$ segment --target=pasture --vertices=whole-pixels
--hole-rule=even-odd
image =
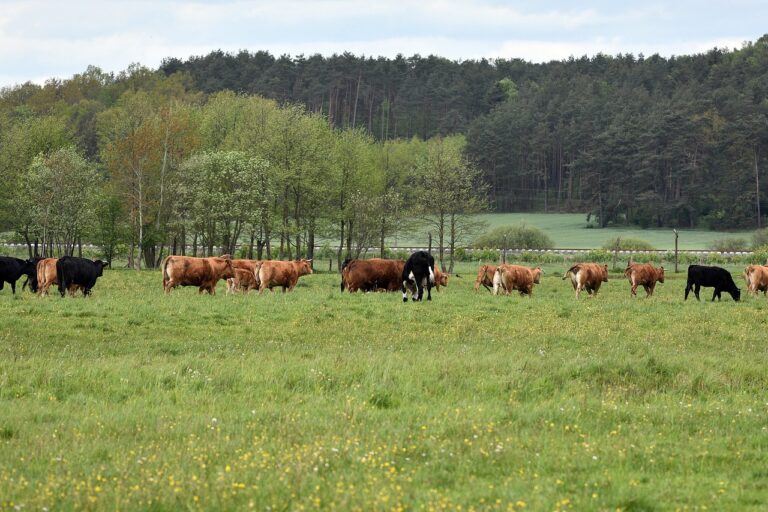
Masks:
[[[531,299],[473,292],[475,265],[462,265],[445,290],[433,293],[433,302],[402,304],[400,294],[340,294],[338,274],[306,275],[293,293],[225,297],[223,281],[215,297],[201,296],[191,287],[163,296],[160,272],[105,271],[89,300],[0,293],[0,509],[295,510],[320,508],[346,510],[763,510],[768,499],[768,359],[766,297],[710,303],[711,289],[702,291],[702,302],[683,300],[685,274],[669,275],[652,299],[630,299],[628,280],[613,273],[596,298],[574,299],[570,282],[560,280],[564,265],[551,265]]]
[[[536,213],[491,213],[477,216],[488,222],[488,230],[501,226],[523,224],[541,229],[551,238],[556,248],[566,248],[589,249],[603,246],[608,240],[614,240],[618,237],[627,238],[637,238],[648,241],[656,248],[662,250],[674,250],[674,235],[671,228],[655,229],[642,229],[638,227],[626,226],[587,229],[586,214]],[[736,232],[712,231],[700,229],[689,230],[680,228],[679,248],[685,250],[705,250],[710,248],[715,240],[729,238],[741,238],[751,243],[752,231]],[[426,246],[427,235],[415,232],[402,234],[396,239],[389,240],[392,246]],[[437,243],[433,239],[433,247]]]

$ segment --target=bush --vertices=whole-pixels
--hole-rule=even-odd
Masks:
[[[554,247],[552,240],[540,229],[523,225],[517,226],[504,226],[496,228],[478,237],[473,243],[473,247],[487,249],[491,248],[500,249],[506,248],[511,249],[549,249]]]
[[[754,249],[753,254],[749,255],[747,263],[752,264],[757,264],[764,265],[768,264],[768,244],[766,244],[761,246]]]
[[[662,256],[658,253],[641,253],[637,254],[632,254],[632,261],[636,263],[654,263],[656,264],[662,262]],[[672,256],[672,261],[674,261],[674,253]]]
[[[655,249],[650,243],[642,239],[630,238],[619,238],[619,250],[632,251],[651,250]],[[602,248],[609,251],[612,251],[616,249],[617,239],[612,239],[607,241],[606,241]]]
[[[600,249],[596,249],[588,252],[583,255],[585,256],[579,260],[581,261],[588,262],[607,263],[612,261],[613,255],[612,253],[606,250]]]
[[[728,252],[747,251],[747,243],[745,239],[741,238],[732,238],[715,239],[708,248],[713,251],[724,252]]]
[[[565,259],[564,255],[553,253],[545,253],[523,252],[519,256],[519,260],[524,262],[540,264],[563,263]]]

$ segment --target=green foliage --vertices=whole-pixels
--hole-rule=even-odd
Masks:
[[[612,261],[614,256],[613,252],[602,249],[596,249],[586,252],[583,257],[579,256],[579,261],[589,262],[604,263],[608,263]]]
[[[724,252],[741,252],[747,250],[747,244],[746,239],[729,237],[730,238],[721,238],[713,241],[709,248],[713,251]]]
[[[555,247],[552,241],[542,230],[537,228],[523,225],[515,226],[504,226],[496,228],[476,238],[473,242],[473,247],[479,248],[516,249],[547,249]]]
[[[762,228],[764,229],[757,230],[752,234],[751,241],[751,248],[754,250],[764,246],[768,246],[768,228]]]
[[[618,250],[631,251],[635,251],[654,250],[655,248],[648,242],[642,239],[618,237],[614,239],[606,241],[602,246],[603,249],[611,251],[617,249],[617,241],[618,243]]]

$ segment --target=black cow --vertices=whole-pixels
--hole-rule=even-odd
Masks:
[[[0,291],[4,288],[5,281],[11,285],[13,295],[15,294],[16,282],[22,275],[28,276],[28,281],[33,278],[36,285],[36,261],[32,260],[24,260],[13,257],[3,257],[0,257]]]
[[[412,254],[406,262],[403,270],[401,290],[403,294],[403,302],[407,302],[407,297],[406,286],[410,283],[416,288],[417,292],[414,296],[412,292],[412,301],[421,301],[423,297],[423,290],[426,283],[427,290],[427,300],[431,300],[431,289],[434,282],[434,267],[435,263],[432,255],[425,251],[417,251]]]
[[[66,290],[74,285],[82,285],[84,297],[90,295],[92,289],[96,282],[97,278],[103,275],[103,269],[109,264],[100,260],[92,260],[76,257],[66,256],[59,259],[56,263],[56,267],[58,278],[58,286],[60,295],[64,297]]]
[[[726,270],[720,267],[712,266],[690,265],[688,269],[688,273],[687,284],[685,292],[685,299],[686,301],[692,288],[698,301],[700,300],[699,293],[701,287],[715,287],[712,300],[713,302],[716,297],[719,301],[721,297],[721,292],[725,291],[731,295],[734,301],[740,301],[740,289],[736,286],[730,273]]]

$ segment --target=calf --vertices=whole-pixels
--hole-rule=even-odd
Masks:
[[[602,283],[608,281],[608,265],[604,265],[593,263],[578,263],[567,270],[563,277],[564,280],[570,276],[573,287],[576,293],[576,298],[578,299],[582,290],[586,290],[589,295],[596,295]]]
[[[642,285],[647,293],[646,297],[650,297],[653,293],[657,282],[664,283],[664,267],[655,267],[650,264],[628,264],[625,270],[624,275],[628,278],[631,285],[631,296],[636,297],[636,291],[638,286]]]
[[[162,261],[163,283],[164,290],[167,295],[177,286],[198,286],[200,295],[206,290],[210,295],[215,295],[215,289],[217,282],[221,279],[233,278],[235,274],[230,255],[219,257],[198,258],[185,256],[168,256]]]
[[[82,286],[83,296],[88,297],[98,278],[103,275],[103,270],[109,263],[99,260],[91,260],[77,257],[65,256],[56,261],[56,270],[58,278],[58,287],[61,297],[64,297],[66,291],[70,289],[70,295],[74,297],[74,286]]]
[[[747,284],[748,292],[756,297],[761,290],[765,296],[768,291],[768,267],[761,265],[751,265],[745,268],[743,276]]]
[[[431,300],[431,289],[435,280],[434,263],[434,259],[432,255],[425,251],[416,251],[409,257],[404,266],[401,278],[402,283],[401,288],[403,295],[403,302],[407,302],[407,287],[410,285],[415,286],[416,291],[411,291],[412,301],[421,301],[423,297],[423,290],[426,285],[427,291],[427,300]]]
[[[475,284],[475,291],[479,291],[479,286],[484,286],[487,290],[492,292],[493,286],[493,282],[494,274],[497,268],[497,265],[481,265],[478,272]]]
[[[531,297],[534,283],[538,283],[542,272],[540,267],[532,268],[517,265],[503,264],[498,266],[494,274],[493,281],[493,294],[497,296],[501,290],[508,295],[514,290],[518,290],[521,295],[527,295]]]
[[[37,263],[37,273],[38,295],[47,297],[50,286],[55,284],[58,285],[58,279],[56,267],[57,258],[44,258]]]
[[[24,260],[17,258],[0,256],[0,290],[2,290],[6,282],[11,285],[12,292],[15,296],[16,284],[17,280],[23,275],[27,276],[28,280],[36,274],[35,260]]]
[[[259,293],[262,294],[268,287],[271,291],[273,287],[281,287],[283,292],[292,291],[298,282],[299,277],[313,273],[311,266],[311,259],[299,259],[301,260],[288,261],[267,260],[263,261],[258,273],[259,287]]]
[[[439,291],[440,286],[447,287],[448,285],[448,280],[449,274],[440,270],[437,266],[434,270],[435,284],[434,282],[436,291]]]
[[[234,271],[235,276],[226,280],[227,285],[226,294],[235,293],[236,290],[240,290],[247,294],[252,290],[258,288],[259,284],[255,273],[251,270],[247,270],[240,268],[235,268]]]
[[[700,300],[699,292],[701,287],[714,287],[714,291],[712,301],[716,298],[720,300],[722,291],[729,293],[736,302],[740,301],[740,289],[736,286],[730,273],[726,270],[720,267],[713,266],[691,265],[688,268],[687,285],[685,291],[685,299],[686,301],[692,288],[697,299]]]

